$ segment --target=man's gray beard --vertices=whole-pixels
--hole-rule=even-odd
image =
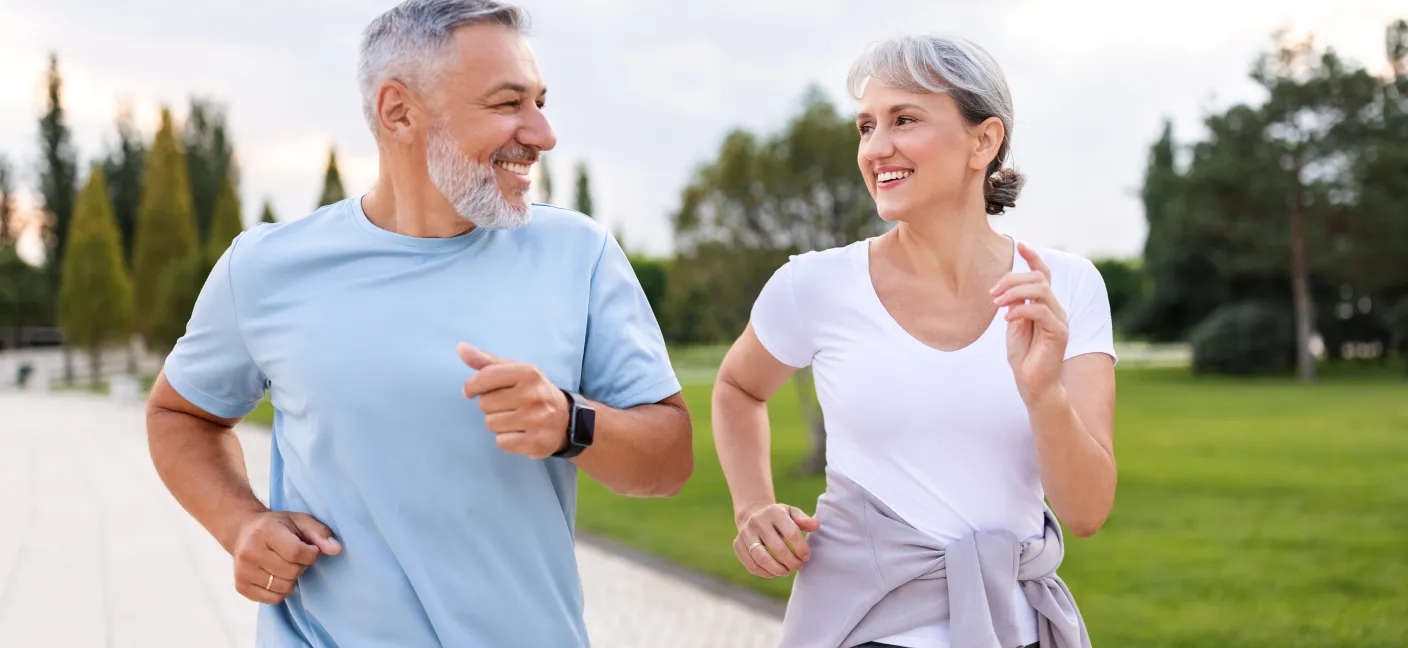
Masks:
[[[512,229],[526,225],[532,215],[526,200],[519,206],[506,200],[499,188],[492,165],[479,164],[464,154],[446,128],[436,127],[429,133],[427,145],[427,165],[431,182],[451,204],[459,215],[479,228],[490,229]]]

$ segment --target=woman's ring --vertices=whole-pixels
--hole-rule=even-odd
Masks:
[[[274,578],[274,575],[271,573],[265,587],[266,591],[272,591],[272,587]]]
[[[749,546],[748,551],[750,554],[753,549],[758,547],[763,546],[763,542],[759,541],[760,542],[756,542]]]

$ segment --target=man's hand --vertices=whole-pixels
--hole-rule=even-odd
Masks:
[[[567,396],[534,366],[501,359],[461,342],[457,347],[460,358],[477,373],[465,382],[463,390],[466,398],[479,400],[479,406],[486,416],[486,427],[496,434],[497,445],[504,451],[537,459],[547,458],[566,446],[570,410]]]
[[[242,524],[233,552],[236,589],[241,595],[253,601],[268,604],[279,604],[292,593],[295,581],[322,554],[337,555],[342,549],[328,528],[312,517],[302,513],[274,511],[255,514]]]

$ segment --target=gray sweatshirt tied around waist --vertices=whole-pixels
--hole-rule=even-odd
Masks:
[[[1050,509],[1046,510],[1044,536],[1024,544],[1006,531],[978,533],[946,546],[911,526],[862,487],[835,471],[827,470],[827,491],[819,499],[815,515],[821,522],[820,530],[807,536],[812,556],[797,574],[783,624],[781,648],[847,648],[886,637],[947,618],[950,623],[950,645],[954,648],[1015,648],[1022,645],[1011,593],[1016,582],[1038,614],[1038,638],[1041,648],[1091,648],[1088,632],[1069,589],[1055,573],[1064,556],[1061,529]]]

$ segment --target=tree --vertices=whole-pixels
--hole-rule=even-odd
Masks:
[[[279,222],[273,211],[271,203],[266,199],[264,202],[260,222],[265,223],[275,223]]]
[[[874,202],[855,165],[858,135],[852,120],[841,115],[818,87],[812,87],[802,96],[801,109],[779,132],[763,136],[737,129],[726,136],[714,160],[698,169],[681,196],[681,209],[673,215],[677,249],[681,253],[670,281],[669,320],[676,326],[717,340],[734,339],[744,328],[753,302],[770,276],[791,253],[842,246],[884,231],[885,223],[876,216]],[[815,400],[810,371],[799,371],[795,381],[812,434],[811,453],[801,469],[814,475],[825,466],[825,426]]]
[[[126,263],[131,264],[136,224],[141,200],[142,184],[146,153],[146,145],[132,120],[130,110],[125,107],[120,110],[116,125],[117,141],[115,148],[111,150],[102,163],[123,248],[123,257]]]
[[[346,196],[340,177],[340,173],[337,165],[335,150],[330,150],[322,193],[318,203],[319,208],[344,200]]]
[[[590,187],[590,183],[587,164],[581,161],[576,168],[576,175],[575,186],[576,190],[575,201],[575,209],[582,214],[595,218],[593,207],[594,207]]]
[[[13,198],[12,169],[7,158],[0,154],[0,248],[4,248],[15,244],[17,236],[12,230]]]
[[[1298,374],[1303,382],[1314,382],[1316,373],[1310,342],[1314,331],[1315,312],[1310,281],[1312,261],[1309,240],[1329,241],[1344,232],[1335,223],[1351,210],[1346,205],[1353,198],[1348,151],[1362,134],[1358,121],[1359,115],[1373,104],[1376,82],[1365,70],[1346,67],[1333,50],[1317,51],[1311,39],[1295,42],[1282,37],[1278,52],[1262,56],[1253,76],[1270,94],[1263,108],[1267,118],[1269,142],[1277,153],[1285,179],[1281,188],[1289,233],[1289,266],[1295,312]]]
[[[96,388],[101,382],[101,352],[104,344],[121,340],[130,330],[132,311],[132,289],[123,260],[120,239],[101,165],[94,164],[88,183],[81,195],[67,242],[59,299],[58,318],[67,342],[85,348],[91,357],[92,383]]]
[[[187,262],[199,254],[186,165],[176,137],[170,111],[163,108],[160,126],[148,155],[134,247],[133,271],[135,320],[137,330],[158,348],[170,349],[151,337],[166,320],[176,318],[184,322],[189,315],[174,311],[163,297],[163,280],[169,269]]]
[[[47,277],[45,269],[32,266],[22,259],[14,245],[0,246],[0,346],[11,348],[17,347],[19,331],[25,327],[39,325],[52,310],[50,302]]]
[[[215,211],[206,241],[205,255],[212,259],[218,259],[244,229],[241,213],[241,203],[234,186],[233,179],[227,178],[223,184],[217,201]]]
[[[48,220],[44,237],[49,250],[46,259],[55,278],[61,265],[77,193],[77,154],[73,145],[62,102],[62,78],[59,72],[56,56],[51,54],[46,81],[46,111],[40,122],[41,151],[43,157],[39,174],[43,204]]]
[[[222,186],[228,179],[238,186],[239,174],[235,164],[233,146],[227,131],[227,121],[224,107],[210,100],[193,97],[190,102],[189,113],[184,125],[184,152],[196,224],[196,234],[199,241],[209,237],[209,229]]]
[[[553,186],[551,169],[548,163],[546,154],[540,155],[538,163],[541,171],[541,181],[542,201],[549,204],[552,202]]]
[[[46,247],[45,259],[48,271],[50,302],[57,292],[60,281],[60,271],[76,198],[77,168],[77,154],[73,145],[62,102],[62,78],[59,72],[56,55],[51,54],[46,79],[46,111],[40,122],[42,161],[39,175],[46,223],[42,234]],[[75,377],[70,347],[65,343],[63,353],[65,382],[71,383]]]

